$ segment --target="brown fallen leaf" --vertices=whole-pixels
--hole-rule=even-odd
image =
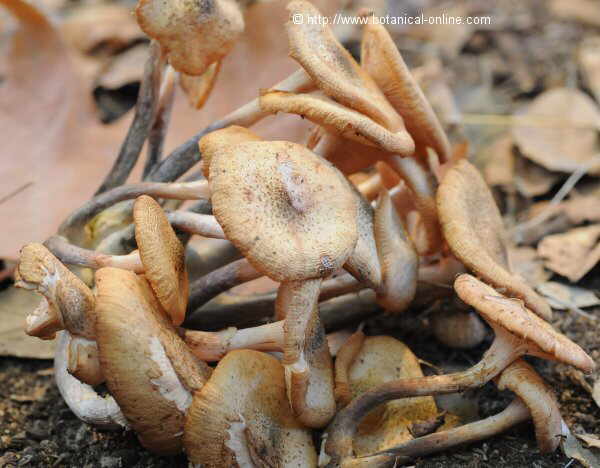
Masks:
[[[564,430],[565,435],[562,439],[560,445],[562,450],[567,457],[575,459],[581,463],[585,468],[597,468],[600,464],[600,458],[596,456],[596,454],[590,450],[583,447],[576,438],[565,425]]]
[[[538,285],[536,289],[546,298],[553,309],[560,310],[566,310],[573,307],[584,308],[594,306],[600,304],[600,299],[590,290],[578,287],[567,285],[552,281],[550,281]]]
[[[552,14],[561,19],[577,21],[594,26],[600,26],[600,10],[596,1],[594,0],[552,0],[549,6]]]
[[[546,268],[566,277],[572,282],[577,282],[600,261],[600,224],[595,224],[589,226],[577,228],[571,230],[565,233],[550,235],[544,238],[538,245],[538,253],[544,260]]]
[[[51,359],[54,354],[54,342],[41,340],[35,337],[31,337],[25,334],[24,329],[25,319],[28,313],[37,307],[41,297],[36,294],[26,290],[10,287],[0,292],[0,356],[13,356],[25,358]]]
[[[575,434],[575,436],[581,440],[586,444],[588,448],[591,448],[600,449],[600,439],[597,437],[593,435],[589,434]]]
[[[585,83],[592,92],[597,102],[600,102],[600,36],[587,37],[580,45],[578,53],[578,63]]]
[[[515,161],[516,157],[513,150],[513,136],[507,133],[498,138],[488,147],[484,149],[482,159],[484,162],[484,167],[483,174],[486,181],[490,186],[500,186],[508,191],[514,186],[515,170]]]
[[[521,247],[511,246],[508,250],[508,255],[510,268],[513,273],[523,278],[530,286],[534,287],[550,279],[551,273],[544,268],[543,261],[540,257],[535,249],[531,247]]]
[[[546,194],[558,180],[561,175],[551,172],[544,168],[518,155],[515,158],[515,172],[514,183],[518,192],[526,198],[530,198]]]
[[[116,55],[103,66],[95,80],[94,87],[99,87],[111,90],[117,89],[125,85],[141,81],[145,62],[148,54],[148,44],[142,43],[130,48],[123,52]]]
[[[532,101],[520,118],[528,123],[517,123],[512,130],[516,144],[523,155],[538,164],[551,171],[572,172],[587,164],[592,164],[588,171],[596,174],[600,173],[600,154],[597,142],[597,133],[600,128],[600,112],[596,104],[589,96],[575,89],[557,88],[545,92]]]

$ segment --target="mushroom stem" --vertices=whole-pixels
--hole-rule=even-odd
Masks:
[[[206,180],[189,182],[173,183],[143,182],[121,186],[95,196],[71,214],[60,226],[58,233],[77,243],[83,236],[83,229],[86,223],[96,215],[105,209],[121,201],[134,199],[142,195],[147,195],[158,198],[177,199],[202,199],[210,197],[210,191]]]
[[[142,176],[145,179],[160,160],[162,156],[165,137],[169,126],[175,93],[175,84],[177,77],[176,71],[169,65],[167,66],[160,92],[160,95],[155,117],[148,135],[148,142],[147,157]]]
[[[329,454],[337,454],[343,457],[352,456],[352,441],[359,423],[365,415],[377,406],[391,400],[410,397],[452,393],[478,387],[484,384],[497,375],[512,362],[527,351],[527,346],[524,342],[501,327],[492,325],[496,334],[495,339],[480,361],[472,367],[464,371],[450,374],[429,376],[421,378],[400,380],[388,382],[374,389],[368,391],[352,401],[349,405],[338,413],[330,427],[327,445]]]
[[[148,58],[146,62],[136,105],[134,117],[124,141],[120,149],[119,154],[111,169],[98,189],[96,195],[107,191],[124,183],[136,163],[155,117],[159,101],[160,87],[166,63],[166,59],[158,42],[153,40],[150,45]]]
[[[177,210],[166,214],[172,227],[181,231],[209,238],[220,239],[225,239],[225,235],[222,228],[213,215],[209,215],[199,214],[188,211]]]
[[[74,414],[84,422],[100,428],[113,430],[127,428],[128,424],[118,405],[112,396],[101,397],[91,386],[81,382],[70,374],[67,370],[68,356],[67,356],[71,335],[66,331],[59,332],[54,361],[55,380],[61,396]]]
[[[355,459],[354,467],[369,467],[374,466],[381,467],[388,466],[392,467],[397,463],[404,463],[419,457],[442,451],[462,444],[473,443],[503,432],[513,426],[530,419],[530,413],[527,407],[520,398],[515,398],[502,412],[479,421],[463,425],[459,427],[422,436],[408,441],[379,453]]]

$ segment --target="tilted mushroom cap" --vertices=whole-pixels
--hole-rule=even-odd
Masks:
[[[389,381],[400,379],[424,377],[418,359],[405,344],[394,338],[387,336],[366,337],[350,363],[340,360],[345,348],[354,344],[350,341],[340,350],[336,363],[336,391],[339,384],[340,366],[347,367],[347,382],[353,398],[358,396]],[[436,420],[438,415],[437,407],[431,396],[395,400],[387,403],[370,412],[361,422],[354,440],[354,451],[357,456],[362,456],[380,451],[413,438],[411,431],[413,424],[430,423]]]
[[[189,282],[185,264],[185,249],[175,234],[164,211],[152,197],[142,195],[135,200],[133,214],[135,225],[135,236],[146,277],[150,283],[159,301],[171,318],[174,324],[178,325],[183,322],[187,305],[189,289]]]
[[[381,23],[370,20],[364,28],[361,49],[361,64],[377,84],[394,108],[403,118],[408,131],[415,141],[419,155],[424,158],[427,154],[424,148],[429,147],[434,149],[443,162],[450,157],[450,146],[444,130],[416,81],[412,76],[394,42],[385,27]]]
[[[262,93],[260,97],[260,106],[263,111],[272,113],[283,112],[297,114],[323,127],[330,132],[366,145],[374,146],[389,152],[405,156],[411,155],[414,150],[414,142],[407,132],[393,132],[363,114],[316,93],[304,94],[297,94],[283,91],[269,90]]]
[[[27,245],[21,250],[20,261],[17,267],[15,277],[15,285],[25,289],[34,290],[43,295],[40,305],[27,317],[26,330],[27,334],[45,339],[53,339],[57,330],[66,329],[74,334],[94,339],[94,298],[90,289],[76,276],[61,263],[47,248],[40,244],[33,243]]]
[[[519,359],[506,368],[496,380],[496,384],[500,390],[508,389],[517,394],[529,409],[534,423],[537,442],[541,452],[553,452],[558,446],[562,435],[562,420],[556,399],[552,391],[530,365],[521,359]]]
[[[234,0],[184,0],[180,2],[165,2],[161,0],[140,0],[136,9],[137,21],[144,32],[158,41],[166,52],[170,63],[175,69],[190,75],[199,75],[205,72],[208,66],[224,57],[231,49],[235,41],[244,30],[244,19],[238,3]]]
[[[266,354],[251,350],[237,350],[229,353],[221,360],[207,383],[195,396],[187,415],[184,434],[185,450],[191,462],[209,468],[225,467],[276,466],[280,467],[303,466],[317,466],[316,453],[310,433],[294,419],[287,400],[283,366],[274,358]]]
[[[249,130],[240,126],[233,125],[228,127],[211,132],[201,138],[199,142],[199,149],[202,156],[201,164],[201,168],[205,177],[209,179],[209,173],[210,163],[213,153],[220,150],[225,146],[229,146],[248,141],[260,141],[261,138]]]
[[[294,143],[277,141],[273,142],[246,142],[233,146],[225,146],[212,154],[210,168],[210,182],[214,214],[231,242],[235,245],[256,269],[277,281],[308,279],[327,276],[342,266],[352,252],[357,240],[357,206],[355,196],[337,170],[329,163],[302,146]]]
[[[565,336],[557,331],[547,322],[539,317],[528,309],[521,300],[503,296],[491,287],[469,274],[462,274],[455,280],[454,287],[457,293],[462,300],[476,309],[481,316],[492,326],[500,326],[516,336],[522,339],[527,353],[548,359],[560,361],[574,366],[588,373],[594,369],[595,365],[593,361],[580,347]]]
[[[201,388],[208,378],[210,370],[206,364],[196,359],[179,336],[155,297],[150,286],[144,277],[129,271],[115,268],[101,268],[96,274],[97,298],[96,302],[97,312],[96,332],[101,365],[109,389],[131,426],[135,430],[142,445],[153,452],[164,454],[178,453],[181,449],[184,415],[192,400],[193,393]]]
[[[551,310],[547,302],[530,287],[509,271],[508,266],[505,233],[501,216],[488,187],[478,170],[466,160],[461,160],[446,172],[437,192],[437,204],[442,230],[450,248],[456,257],[478,276],[495,287],[504,290],[508,296],[515,296],[523,300],[526,306],[545,319],[551,318]]]
[[[286,8],[290,11],[290,21],[286,22],[291,57],[300,63],[320,89],[337,102],[366,116],[393,132],[406,133],[402,119],[394,110],[374,81],[358,64],[350,54],[338,41],[326,22],[317,20],[322,18],[321,12],[308,1],[291,1]],[[300,16],[304,21],[297,21]]]

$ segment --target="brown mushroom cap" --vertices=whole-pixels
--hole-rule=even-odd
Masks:
[[[501,216],[488,187],[478,170],[466,160],[461,160],[446,172],[437,192],[437,204],[442,230],[452,252],[464,265],[493,286],[506,291],[506,295],[515,296],[523,300],[528,307],[540,316],[546,319],[551,318],[551,310],[547,302],[531,288],[509,271],[504,227]]]
[[[185,318],[189,289],[189,282],[185,265],[185,249],[175,234],[164,211],[152,197],[142,195],[135,200],[133,214],[135,225],[135,236],[146,277],[150,283],[159,301],[171,318],[175,325],[181,324]]]
[[[221,67],[221,61],[212,63],[202,75],[188,75],[183,72],[180,76],[180,86],[184,91],[188,98],[190,105],[196,109],[201,109],[208,98],[216,82],[217,77]]]
[[[137,21],[144,32],[159,42],[167,54],[170,64],[177,70],[190,75],[200,75],[205,72],[209,65],[223,58],[231,49],[235,41],[244,30],[244,19],[237,1],[231,0],[184,0],[180,2],[165,2],[161,0],[139,0],[136,10]]]
[[[309,431],[301,426],[292,415],[286,395],[284,369],[278,360],[266,354],[251,350],[239,350],[228,353],[219,363],[209,380],[200,391],[196,393],[186,419],[184,438],[186,452],[192,463],[201,464],[207,468],[242,466],[317,466],[316,453]]]
[[[212,154],[210,168],[210,182],[214,215],[222,226],[228,239],[236,246],[255,268],[277,281],[308,279],[327,276],[342,266],[352,252],[357,240],[357,208],[355,196],[337,171],[331,164],[300,145],[282,141],[270,142],[246,142],[233,146],[224,146]]]
[[[541,453],[552,452],[558,447],[563,434],[561,414],[553,392],[531,366],[521,359],[519,359],[506,368],[496,380],[497,385],[500,390],[508,389],[517,394],[529,409],[534,423],[537,442]]]
[[[130,271],[114,268],[102,268],[96,274],[97,298],[96,302],[97,312],[96,332],[101,366],[109,389],[144,447],[154,452],[164,454],[178,453],[181,449],[184,415],[192,399],[192,394],[203,386],[210,373],[208,366],[195,358],[180,337],[162,309],[146,279]]]
[[[432,397],[426,396],[395,400],[387,403],[370,412],[361,422],[354,440],[354,451],[357,456],[362,456],[380,451],[413,438],[410,431],[413,424],[421,422],[429,422],[436,419],[438,415],[437,407]],[[352,397],[356,397],[371,389],[391,380],[424,377],[417,358],[408,347],[398,340],[388,336],[366,337],[347,370],[348,382]],[[336,360],[336,377],[338,374],[338,360]],[[349,341],[347,345],[351,347],[353,343]],[[341,355],[346,345],[340,351]]]
[[[503,296],[491,287],[469,274],[462,274],[455,280],[454,287],[457,293],[462,300],[476,309],[490,325],[502,327],[517,337],[523,340],[527,353],[548,359],[560,361],[574,366],[588,373],[594,369],[595,365],[593,360],[580,347],[565,336],[557,331],[547,322],[536,315],[527,308],[521,300]]]
[[[44,339],[53,339],[57,330],[66,329],[74,334],[93,339],[95,335],[94,328],[94,298],[90,289],[76,276],[61,263],[47,248],[40,244],[31,243],[21,249],[20,261],[15,274],[15,286],[27,289],[34,290],[43,295],[41,303],[27,318],[26,333]]]
[[[364,68],[377,84],[394,108],[403,118],[408,131],[415,141],[417,152],[422,158],[426,157],[425,147],[430,147],[434,149],[443,162],[450,157],[450,146],[444,130],[416,81],[412,76],[394,42],[385,27],[379,22],[370,21],[364,26],[361,48],[361,63]]]

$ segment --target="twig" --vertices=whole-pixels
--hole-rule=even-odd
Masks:
[[[34,184],[34,182],[33,181],[29,181],[14,190],[6,195],[0,198],[0,204],[1,204],[7,201],[20,193],[26,189],[30,186]]]
[[[155,117],[159,99],[160,86],[166,61],[158,42],[152,41],[149,52],[149,56],[146,63],[136,105],[134,118],[126,137],[120,149],[118,157],[96,193],[97,195],[123,184],[127,179],[136,163]]]

